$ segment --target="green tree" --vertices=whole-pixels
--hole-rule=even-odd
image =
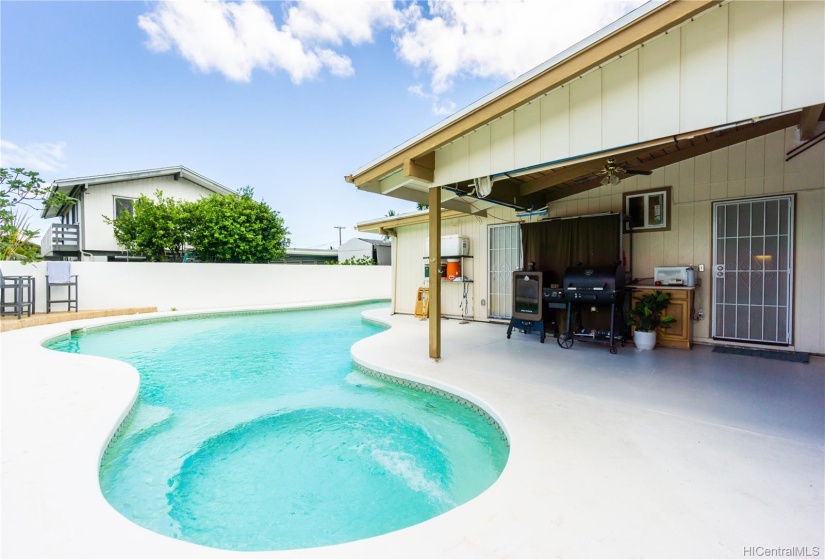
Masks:
[[[39,231],[30,229],[28,217],[23,214],[19,214],[12,217],[12,221],[7,224],[4,220],[2,239],[0,242],[2,249],[2,260],[18,260],[26,263],[31,262],[40,258],[40,246],[30,241]]]
[[[170,197],[164,197],[161,190],[155,192],[156,202],[143,194],[134,202],[134,213],[123,212],[114,220],[104,216],[104,220],[113,226],[114,235],[119,245],[129,252],[143,254],[148,260],[157,262],[170,261],[180,261],[189,240],[191,203],[176,200]]]
[[[191,225],[190,234],[190,242],[197,252],[199,259],[206,262],[228,262],[261,263],[276,261],[283,258],[289,242],[288,231],[278,212],[273,210],[264,202],[258,202],[253,199],[253,189],[248,186],[240,190],[238,196],[223,196],[214,194],[195,203],[191,203],[190,212]]]
[[[331,260],[324,263],[330,265],[376,265],[376,262],[370,257],[365,256],[363,257],[357,257],[353,256],[343,261]]]
[[[391,209],[392,210],[389,210],[385,216],[386,217],[393,217],[397,215],[395,211]],[[385,242],[390,240],[390,235],[386,234],[382,236],[382,238]]]
[[[134,215],[124,212],[114,220],[103,216],[107,222],[112,224],[117,242],[128,251],[142,254],[152,261],[181,261],[185,250],[191,246],[201,262],[228,262],[261,263],[283,259],[288,242],[288,232],[280,216],[265,203],[253,200],[253,188],[246,187],[236,196],[212,195],[194,202],[178,201],[164,196],[160,190],[155,193],[156,202],[143,195],[134,204]]]
[[[47,208],[69,204],[76,202],[64,193],[51,191],[49,187],[44,185],[39,173],[21,168],[0,168],[0,252],[3,260],[17,260],[28,262],[40,259],[39,246],[30,241],[41,232],[30,227],[30,220],[27,214],[29,209],[37,211]]]

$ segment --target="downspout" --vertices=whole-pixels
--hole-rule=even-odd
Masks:
[[[84,184],[81,188],[78,199],[78,213],[79,245],[79,250],[82,255],[86,248],[85,245],[85,193],[88,188],[88,184]]]

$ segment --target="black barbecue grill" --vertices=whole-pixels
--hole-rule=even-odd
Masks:
[[[615,325],[617,308],[621,326],[621,311],[624,299],[625,273],[622,264],[604,266],[576,266],[568,267],[564,275],[563,288],[564,298],[567,303],[567,331],[559,336],[558,343],[562,348],[570,348],[575,340],[602,341],[609,343],[611,353],[616,354],[616,341],[624,345],[624,337],[616,334]],[[610,328],[607,332],[584,328],[580,325],[581,317],[578,307],[583,304],[594,306],[610,306]],[[580,326],[576,330],[571,328],[574,314]]]
[[[589,267],[581,266],[573,266],[566,269],[563,286],[566,301],[600,304],[606,304],[617,303],[623,293],[625,285],[625,273],[622,265]]]

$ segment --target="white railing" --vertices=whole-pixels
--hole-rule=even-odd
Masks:
[[[41,241],[41,256],[50,256],[57,252],[79,252],[79,225],[57,224],[53,224],[44,234]]]

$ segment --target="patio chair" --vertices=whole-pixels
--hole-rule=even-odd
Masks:
[[[10,308],[18,319],[21,319],[24,308],[30,318],[34,303],[34,278],[30,276],[4,276],[0,269],[0,316],[5,316]],[[12,294],[10,299],[7,297],[9,289]]]
[[[76,313],[78,310],[78,276],[71,274],[71,263],[62,261],[48,261],[47,266],[46,284],[47,290],[47,313],[50,313],[52,304],[57,303],[67,303],[67,310],[71,311],[73,307]],[[52,292],[52,287],[65,287],[69,290],[65,299],[53,299]]]

